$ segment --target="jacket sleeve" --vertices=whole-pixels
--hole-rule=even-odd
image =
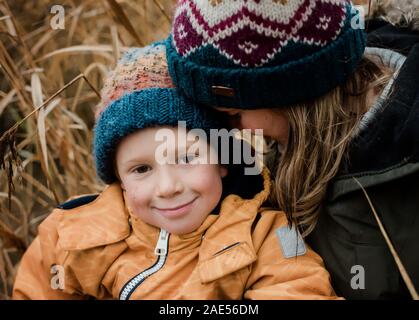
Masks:
[[[325,268],[321,257],[305,244],[305,253],[303,254],[287,258],[284,256],[280,238],[275,234],[277,229],[287,226],[285,215],[281,212],[275,211],[271,211],[263,214],[254,231],[255,237],[255,248],[259,247],[257,260],[253,265],[245,287],[244,298],[253,300],[270,299],[338,299],[331,285],[329,273]],[[260,230],[268,230],[270,231],[261,232]]]
[[[57,245],[58,237],[56,227],[59,219],[59,215],[53,212],[39,227],[39,231],[38,235],[31,244],[23,256],[19,266],[14,285],[12,297],[19,300],[77,300],[85,298],[81,295],[65,293],[62,289],[62,285],[65,286],[65,282],[60,283],[60,280],[66,279],[59,274],[60,270],[57,266],[59,266],[58,260],[60,255],[64,257],[65,253],[57,251]],[[58,265],[54,268],[52,267]]]

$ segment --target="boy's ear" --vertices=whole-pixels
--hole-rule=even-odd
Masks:
[[[223,165],[220,165],[219,168],[220,172],[220,176],[223,178],[227,176],[228,172],[227,166]]]

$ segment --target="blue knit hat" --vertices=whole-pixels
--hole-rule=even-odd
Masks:
[[[181,93],[197,102],[213,106],[249,109],[289,106],[316,98],[345,82],[354,71],[363,54],[365,47],[365,33],[359,26],[359,13],[348,0],[179,0],[175,14],[171,36],[166,40],[167,56],[170,75]]]
[[[128,51],[122,58],[106,80],[101,94],[102,98],[96,113],[96,122],[94,130],[94,154],[98,176],[107,184],[117,181],[113,163],[116,149],[119,142],[128,135],[140,129],[159,126],[177,126],[179,121],[185,121],[187,129],[199,128],[208,132],[210,128],[220,128],[220,122],[210,110],[201,108],[184,97],[179,95],[172,82],[168,73],[166,60],[164,43],[155,43],[144,48],[134,48]]]

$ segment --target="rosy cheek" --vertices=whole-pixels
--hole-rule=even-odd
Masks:
[[[254,120],[256,119],[249,119],[249,117],[243,117],[240,121],[241,128],[244,129],[248,129],[252,130],[261,129],[261,127],[262,126],[258,125],[257,121]]]
[[[221,178],[216,165],[210,168],[205,168],[206,165],[203,165],[202,170],[195,175],[195,177],[199,177],[199,179],[194,179],[193,182],[195,190],[208,198],[212,198],[212,196],[217,196],[217,190],[222,188],[221,183]]]
[[[134,212],[138,212],[138,211],[149,203],[149,196],[144,192],[145,190],[144,189],[142,193],[140,188],[131,185],[126,187],[126,199],[129,206]]]

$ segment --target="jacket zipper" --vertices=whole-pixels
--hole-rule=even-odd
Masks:
[[[141,272],[135,276],[125,284],[121,290],[119,297],[120,300],[129,300],[131,295],[144,280],[158,271],[163,267],[167,258],[168,250],[168,243],[170,234],[164,229],[160,229],[159,237],[154,253],[158,258],[154,264],[149,268]]]

